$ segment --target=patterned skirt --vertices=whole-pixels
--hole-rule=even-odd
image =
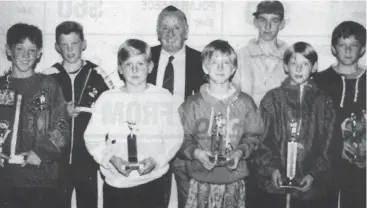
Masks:
[[[216,184],[204,183],[191,179],[190,181],[190,185],[187,202],[186,203],[185,208],[245,208],[245,184],[244,180],[240,180],[236,182],[229,184]]]

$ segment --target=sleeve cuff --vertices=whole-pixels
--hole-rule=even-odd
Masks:
[[[108,166],[108,163],[110,163],[110,159],[114,156],[114,152],[110,149],[109,148],[105,148],[105,146],[101,146],[96,149],[95,150],[92,154],[96,162],[98,163],[105,168],[109,167]]]

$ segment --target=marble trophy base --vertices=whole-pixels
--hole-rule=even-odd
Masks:
[[[125,170],[140,170],[144,168],[144,164],[138,163],[131,163],[129,164],[125,166],[124,165]]]
[[[219,155],[214,155],[216,156],[209,156],[209,158],[210,162],[215,163],[215,165],[219,167],[223,167],[233,165],[233,163],[234,161],[229,159],[228,157]]]
[[[12,155],[8,161],[9,164],[23,164],[25,161],[25,159],[23,155]]]

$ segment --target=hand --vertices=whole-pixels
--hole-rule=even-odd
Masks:
[[[353,162],[354,158],[357,154],[357,150],[356,149],[350,142],[344,141],[343,144],[342,158],[343,158],[349,161],[349,162]]]
[[[19,154],[22,155],[25,157],[25,160],[21,166],[22,167],[26,166],[28,164],[36,166],[40,166],[41,160],[37,154],[33,151],[28,151],[30,152],[26,152]]]
[[[74,118],[78,116],[80,112],[75,106],[75,101],[70,101],[67,105],[67,110],[70,117]]]
[[[119,157],[113,156],[110,160],[111,163],[113,164],[117,171],[126,177],[129,176],[130,172],[132,171],[131,169],[127,169],[126,167],[129,163],[121,158]]]
[[[310,175],[309,174],[307,175],[301,180],[300,185],[302,186],[299,190],[303,192],[304,192],[308,191],[311,187],[314,180],[314,178]]]
[[[281,184],[282,186],[282,181],[280,172],[277,168],[272,174],[272,181],[273,185],[277,188],[280,188]]]
[[[155,160],[151,157],[149,157],[145,159],[140,162],[142,165],[143,163],[143,167],[142,169],[138,169],[138,171],[140,175],[144,175],[149,173],[155,168],[156,164]]]
[[[194,155],[195,159],[196,159],[203,165],[205,169],[210,170],[212,170],[214,168],[215,164],[210,161],[209,156],[213,157],[212,156],[211,153],[208,152],[200,149],[196,149],[194,152]]]
[[[230,155],[229,159],[232,160],[233,160],[233,165],[228,168],[232,170],[233,170],[237,169],[239,161],[241,158],[243,154],[243,151],[241,150],[237,150],[235,151]]]
[[[3,167],[4,167],[3,160],[5,159],[9,160],[10,158],[6,155],[2,153],[0,153],[0,166]]]
[[[341,127],[342,132],[348,132],[352,131],[351,120],[350,118],[347,118],[342,122]]]

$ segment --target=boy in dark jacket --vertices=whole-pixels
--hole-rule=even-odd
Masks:
[[[331,151],[333,156],[332,165],[334,183],[332,194],[334,197],[330,198],[331,208],[337,206],[338,200],[338,193],[340,189],[340,208],[347,208],[352,207],[359,208],[366,207],[366,131],[365,127],[366,97],[366,67],[358,64],[359,61],[365,52],[366,40],[366,29],[361,24],[351,21],[344,21],[337,26],[332,33],[331,49],[338,62],[322,72],[315,74],[315,80],[320,87],[332,98],[336,112],[336,124]],[[351,116],[355,118],[355,130],[347,122],[354,122],[350,120]]]
[[[1,96],[1,106],[0,121],[3,127],[9,127],[16,119],[8,120],[11,113],[9,98],[14,103],[19,103],[19,117],[18,130],[15,126],[11,125],[11,133],[6,137],[2,147],[2,157],[7,156],[4,165],[1,161],[0,174],[0,207],[5,208],[23,207],[34,208],[47,208],[57,206],[60,191],[59,186],[59,176],[60,160],[69,142],[69,121],[66,108],[66,103],[63,97],[62,92],[57,82],[52,77],[34,73],[34,69],[41,56],[43,43],[41,30],[32,25],[19,23],[12,26],[7,33],[7,39],[6,52],[12,63],[11,68],[5,76],[0,78],[1,95],[7,92],[12,92],[13,98]],[[14,131],[16,137],[11,137]]]
[[[297,146],[296,166],[294,180],[298,183],[300,187],[291,191],[291,207],[310,207],[314,208],[318,207],[322,208],[326,205],[322,199],[323,188],[326,184],[330,167],[329,158],[329,144],[332,138],[333,127],[335,119],[335,114],[331,99],[322,92],[315,84],[310,75],[317,70],[317,62],[318,58],[317,54],[309,44],[302,42],[297,42],[285,51],[284,58],[284,63],[288,76],[279,87],[269,91],[261,101],[260,110],[265,123],[265,132],[262,138],[264,146],[271,151],[269,155],[263,157],[262,165],[263,173],[268,173],[267,180],[264,181],[264,188],[270,193],[262,207],[285,207],[285,189],[281,187],[287,176],[287,166],[291,162],[287,157],[287,152],[290,151],[287,147],[292,138],[292,132]]]
[[[58,25],[56,29],[56,38],[55,49],[61,55],[63,59],[62,63],[57,63],[52,66],[57,69],[57,73],[51,74],[61,86],[65,99],[68,103],[68,112],[72,123],[71,145],[67,154],[63,157],[66,159],[63,171],[64,196],[65,208],[70,208],[73,189],[75,188],[76,192],[76,199],[78,208],[97,208],[98,189],[97,184],[97,174],[98,166],[88,152],[86,148],[83,135],[91,116],[91,114],[89,110],[101,93],[108,89],[104,79],[100,74],[101,69],[93,63],[82,59],[82,53],[86,46],[86,41],[84,38],[83,27],[78,22],[67,21]],[[85,106],[86,111],[80,109]]]

